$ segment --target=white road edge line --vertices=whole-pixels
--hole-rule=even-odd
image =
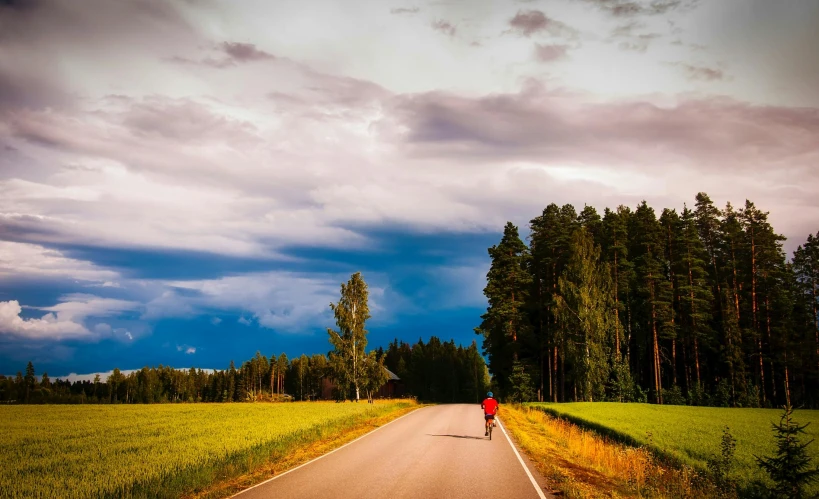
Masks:
[[[289,473],[297,470],[314,462],[338,451],[370,435],[394,422],[399,420],[424,408],[423,406],[399,417],[359,437],[354,440],[343,445],[329,452],[291,469],[253,486],[243,490],[232,496],[229,499],[236,497],[250,490],[265,484],[281,477]]]
[[[504,426],[498,418],[498,422],[502,430],[520,463],[524,469],[532,484],[537,492],[540,499],[546,499],[545,495],[535,480],[533,476],[518,452],[514,444],[509,436],[505,430]]]

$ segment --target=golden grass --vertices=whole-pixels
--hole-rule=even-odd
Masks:
[[[353,426],[290,450],[284,454],[272,454],[269,461],[255,468],[252,472],[233,477],[228,477],[216,482],[201,490],[180,497],[187,499],[220,499],[233,496],[243,490],[276,476],[329,452],[366,434],[396,419],[428,404],[418,404],[413,401],[413,405],[389,413],[366,419]]]
[[[506,406],[501,419],[520,445],[547,479],[550,486],[560,495],[573,498],[606,498],[639,497],[673,498],[694,497],[704,498],[713,497],[727,498],[726,494],[720,493],[694,469],[688,466],[676,468],[665,465],[646,449],[626,446],[565,421],[552,417],[540,411],[518,406],[514,407]]]

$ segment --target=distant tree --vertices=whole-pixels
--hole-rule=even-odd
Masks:
[[[355,390],[355,400],[359,401],[363,369],[364,352],[367,343],[365,323],[370,317],[368,305],[368,288],[360,272],[355,272],[346,284],[341,283],[341,294],[339,302],[330,306],[334,313],[338,331],[328,328],[329,339],[335,350],[330,355],[334,375],[340,388],[347,389],[351,388]]]
[[[777,451],[774,456],[761,458],[754,456],[759,466],[766,471],[775,484],[773,491],[774,497],[798,499],[806,498],[806,489],[808,485],[819,478],[819,468],[811,467],[811,459],[806,449],[814,440],[804,443],[800,443],[798,435],[805,433],[804,429],[811,423],[799,426],[792,418],[793,409],[790,405],[786,405],[779,424],[771,423],[777,443]]]
[[[35,370],[31,361],[29,361],[26,368],[26,374],[24,379],[25,383],[25,395],[24,400],[28,401],[31,393],[34,389],[36,385],[36,381]]]
[[[288,359],[285,353],[281,353],[276,362],[276,368],[278,375],[278,387],[279,393],[284,393],[285,376],[288,369]]]

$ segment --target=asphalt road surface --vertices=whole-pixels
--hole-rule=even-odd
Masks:
[[[537,472],[515,449],[502,428],[502,406],[499,412],[500,422],[490,442],[484,435],[482,412],[478,404],[431,406],[414,411],[337,450],[235,495],[236,499],[289,498],[332,498],[336,499],[389,498],[499,499],[504,498],[536,499],[550,496],[542,492],[542,479]]]

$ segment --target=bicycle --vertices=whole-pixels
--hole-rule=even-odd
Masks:
[[[486,420],[486,428],[490,442],[492,439],[492,435],[493,429],[496,424],[494,419],[495,417],[493,414],[492,417],[487,419]]]

